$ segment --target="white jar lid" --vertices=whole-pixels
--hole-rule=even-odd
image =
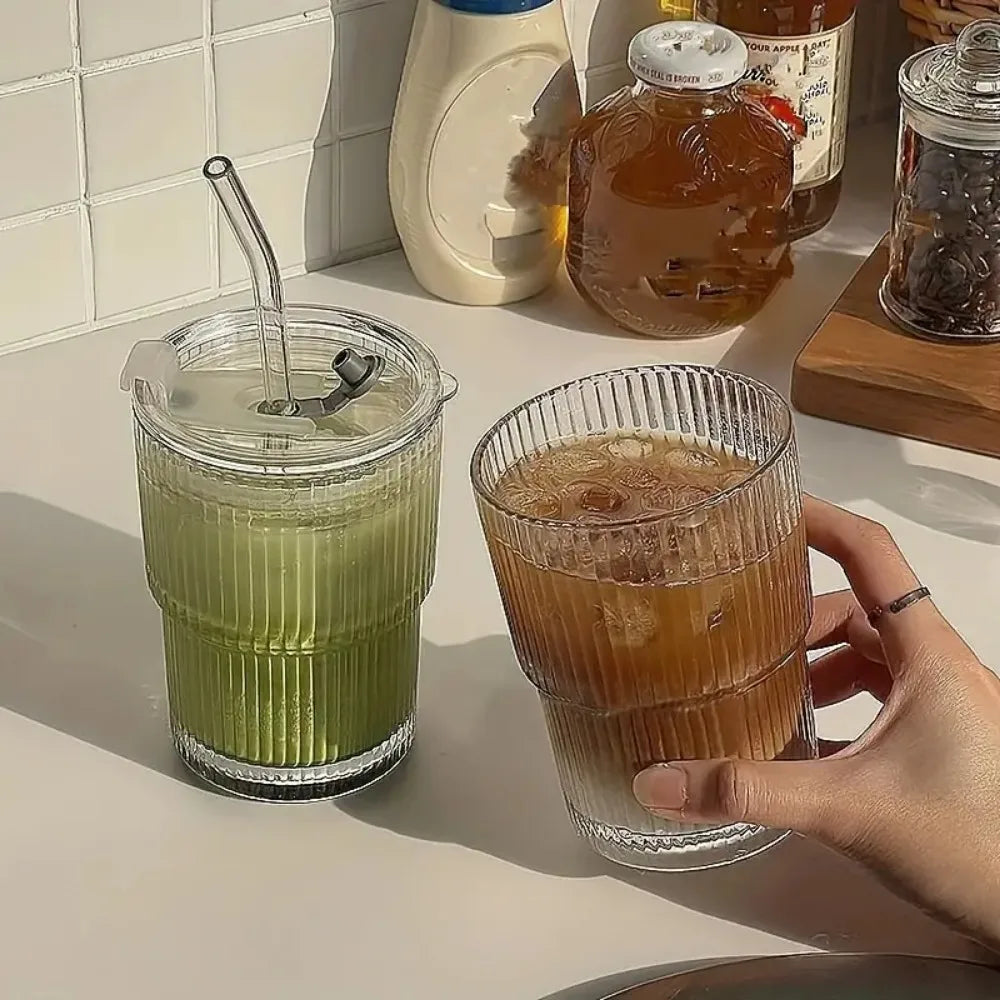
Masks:
[[[742,39],[735,33],[718,25],[705,22],[673,21],[651,26],[638,33],[631,42],[628,55],[629,66],[637,79],[654,86],[676,89],[710,90],[732,85],[745,75],[748,65],[748,50]]]

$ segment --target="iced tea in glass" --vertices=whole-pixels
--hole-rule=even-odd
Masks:
[[[657,869],[708,868],[757,853],[785,835],[744,824],[709,828],[674,823],[648,815],[631,794],[632,777],[650,763],[696,758],[806,759],[817,754],[805,648],[811,601],[794,432],[788,407],[774,391],[743,376],[701,367],[664,365],[630,369],[586,378],[550,391],[520,406],[495,425],[476,448],[471,469],[479,510],[519,663],[539,693],[569,814],[578,832],[602,855],[629,866]]]

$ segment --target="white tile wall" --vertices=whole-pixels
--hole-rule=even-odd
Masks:
[[[426,0],[0,0],[0,351],[22,342],[93,329],[111,321],[209,297],[244,280],[243,263],[199,173],[205,157],[218,151],[234,157],[270,231],[285,274],[388,249],[396,244],[385,185],[388,131],[415,3]],[[578,69],[590,101],[626,82],[623,53],[634,30],[657,19],[657,0],[563,0]],[[860,119],[893,112],[895,68],[907,47],[895,1],[862,2],[859,16],[854,113]]]
[[[0,305],[0,348],[55,330],[82,324],[87,316],[86,294],[83,269],[81,265],[82,248],[81,209],[61,215],[42,219],[0,231],[0,273],[4,297]]]
[[[398,0],[391,4],[371,4],[343,14],[338,23],[338,57],[339,126],[341,134],[355,134],[382,128],[392,117],[415,8],[415,0]],[[381,68],[377,74],[372,73],[372,53],[377,53]]]
[[[204,60],[202,51],[192,51],[153,61],[117,68],[86,76],[82,80],[83,111],[89,194],[96,195],[181,173],[203,161],[206,147],[206,119],[201,110],[204,100]]]
[[[258,34],[220,42],[215,49],[215,78],[218,148],[235,157],[330,137],[326,108],[332,71],[331,52],[331,22],[327,19],[318,19],[266,34]]]
[[[389,204],[387,173],[388,159],[389,131],[382,131],[344,139],[340,144],[340,184],[342,196],[339,209],[340,256],[345,259],[365,256],[369,252],[377,252],[396,239]]]
[[[129,54],[200,38],[203,24],[202,0],[78,0],[82,60],[86,63]]]
[[[93,256],[97,318],[104,319],[148,305],[169,302],[210,288],[210,191],[205,183],[197,179],[179,185],[92,206]]]
[[[291,15],[317,10],[330,5],[322,0],[213,0],[213,11],[214,27],[216,31],[225,31],[271,21]]]
[[[0,351],[28,341],[49,339],[216,295],[246,281],[244,263],[199,171],[206,157],[218,151],[234,158],[270,233],[285,275],[395,245],[384,181],[387,135],[416,0],[0,0]],[[340,198],[342,158],[355,193]],[[343,61],[335,37],[347,40],[350,56]]]
[[[71,67],[73,60],[73,51],[70,26],[70,5],[64,0],[0,0],[0,83],[20,80]]]
[[[21,214],[76,200],[80,193],[78,154],[75,131],[74,91],[71,82],[64,81],[31,90],[0,97],[0,162],[4,182],[0,186],[0,218]]]

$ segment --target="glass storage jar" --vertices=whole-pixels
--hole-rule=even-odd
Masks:
[[[677,21],[655,25],[639,33],[630,44],[629,63],[637,82],[606,99],[587,114],[575,134],[570,153],[567,265],[570,277],[584,299],[630,332],[666,338],[713,334],[744,322],[757,313],[782,279],[791,273],[788,227],[793,178],[793,138],[742,81],[748,62],[747,47],[734,32],[713,24]]]
[[[899,85],[902,104],[889,268],[880,296],[885,313],[898,325],[921,336],[966,342],[1000,341],[1000,22],[978,21],[967,25],[954,44],[934,47],[911,56],[901,67]]]

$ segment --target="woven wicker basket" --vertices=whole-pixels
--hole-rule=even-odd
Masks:
[[[959,32],[971,21],[988,18],[1000,20],[1000,0],[898,0],[906,19],[909,30],[920,46],[952,42]]]

